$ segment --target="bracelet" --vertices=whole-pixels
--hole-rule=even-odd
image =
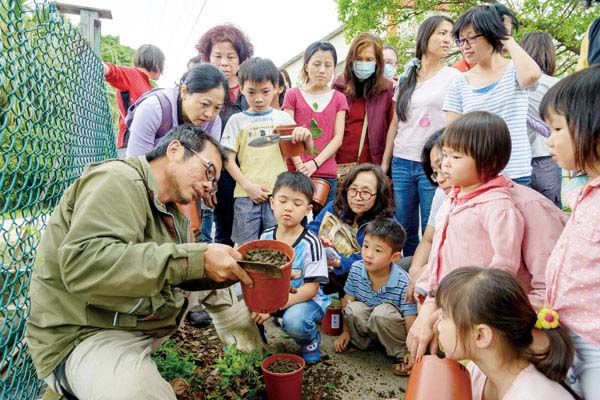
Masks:
[[[314,163],[317,169],[320,167],[315,158],[312,159],[312,160]]]

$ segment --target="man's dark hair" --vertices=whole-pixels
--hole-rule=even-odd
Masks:
[[[142,68],[150,72],[156,72],[162,74],[164,69],[164,65],[165,57],[162,51],[157,47],[153,45],[149,44],[144,44],[138,48],[135,54],[134,59],[134,67]]]
[[[365,236],[368,235],[373,236],[382,240],[391,247],[393,252],[401,252],[406,242],[406,233],[401,224],[391,218],[386,218],[378,217],[366,225],[365,230]]]
[[[240,66],[238,74],[239,82],[242,87],[246,81],[255,82],[270,81],[274,86],[278,86],[279,76],[277,68],[271,60],[258,57],[253,57],[243,62]]]
[[[284,172],[278,175],[273,190],[273,195],[275,195],[281,188],[286,187],[294,191],[296,191],[305,195],[309,204],[311,203],[314,191],[314,186],[310,178],[303,174],[297,171],[287,171],[289,172]]]
[[[215,146],[221,156],[223,166],[227,161],[227,156],[223,147],[221,147],[218,141],[206,133],[201,127],[190,124],[184,124],[176,127],[167,132],[165,136],[160,141],[156,147],[155,147],[146,154],[146,160],[150,162],[166,155],[167,149],[170,143],[174,140],[179,141],[186,150],[183,159],[187,159],[195,154],[190,149],[199,153],[204,150],[207,142]]]

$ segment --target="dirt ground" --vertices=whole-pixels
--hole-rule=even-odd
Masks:
[[[341,353],[335,353],[334,348],[335,337],[322,334],[322,341],[321,348],[325,361],[309,367],[305,372],[303,400],[323,400],[327,399],[354,400],[398,398],[403,399],[408,379],[396,376],[392,373],[393,360],[385,356],[383,350],[378,348],[365,352],[361,351]],[[269,344],[281,344],[286,352],[298,353],[300,349],[292,339],[284,337],[282,330],[274,325],[271,320],[265,324]],[[321,392],[320,386],[328,383],[333,384],[335,389]],[[316,386],[312,381],[319,382]]]

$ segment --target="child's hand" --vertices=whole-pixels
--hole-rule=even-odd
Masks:
[[[303,127],[298,127],[293,130],[292,135],[292,142],[295,143],[306,142],[310,139],[312,139],[312,137],[311,133],[307,128]]]
[[[267,313],[260,313],[252,312],[251,315],[251,319],[258,324],[262,324],[272,317],[271,316],[271,315]]]
[[[296,167],[297,171],[309,177],[317,170],[316,164],[312,160],[306,161],[308,162],[303,163]]]
[[[404,302],[405,302],[412,304],[416,303],[414,288],[415,290],[415,280],[411,277],[405,291]]]
[[[344,351],[347,347],[351,340],[350,332],[346,331],[343,331],[341,335],[336,338],[334,345],[335,352],[339,353]]]
[[[248,193],[248,197],[252,200],[254,204],[258,204],[268,200],[269,190],[263,186],[256,184],[251,183],[243,189]]]
[[[319,236],[319,237],[323,246],[326,247],[335,247],[335,245],[332,238],[329,236],[323,235]]]

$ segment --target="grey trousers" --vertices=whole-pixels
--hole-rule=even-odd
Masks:
[[[358,301],[348,302],[343,311],[345,321],[348,325],[350,331],[352,343],[362,350],[365,350],[372,344],[373,340],[378,340],[384,347],[388,356],[396,358],[401,358],[407,353],[406,340],[407,332],[404,318],[401,312],[394,306],[387,303],[381,304],[375,307],[370,307],[363,303]]]

